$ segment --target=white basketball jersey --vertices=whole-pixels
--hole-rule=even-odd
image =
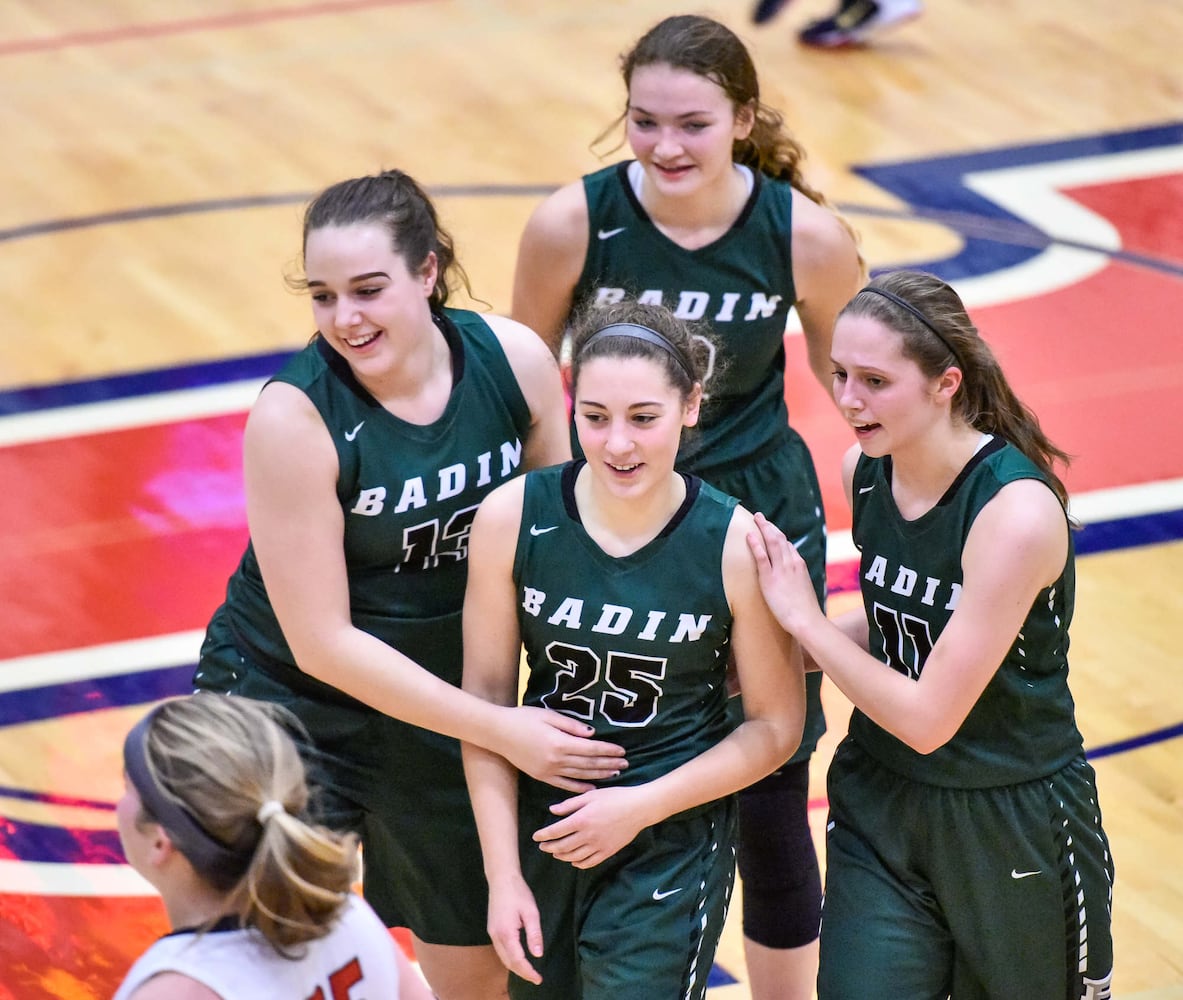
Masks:
[[[380,920],[361,898],[353,894],[328,935],[305,945],[298,960],[283,958],[257,931],[236,929],[204,933],[182,932],[162,937],[137,960],[112,1000],[125,1000],[150,977],[165,972],[182,973],[215,991],[224,1000],[258,1000],[265,997],[277,1000],[396,1000],[400,995],[395,950],[397,946]]]

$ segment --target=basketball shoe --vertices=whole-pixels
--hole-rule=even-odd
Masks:
[[[773,19],[790,0],[758,0],[752,12],[752,19],[755,24],[763,24]]]
[[[835,15],[808,23],[799,33],[799,40],[802,44],[824,48],[834,48],[867,44],[873,36],[887,29],[894,27],[919,15],[923,9],[922,0],[854,0],[845,3]]]

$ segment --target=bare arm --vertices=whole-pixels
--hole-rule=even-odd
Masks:
[[[521,648],[512,571],[522,508],[523,482],[520,478],[493,492],[478,511],[470,532],[470,566],[463,617],[465,655],[462,687],[469,693],[498,705],[517,705]],[[505,758],[469,743],[462,744],[464,769],[477,826],[490,894],[488,930],[499,956],[508,969],[534,982],[540,981],[521,946],[521,931],[525,931],[528,947],[535,956],[541,955],[542,939],[537,904],[522,875],[518,850],[518,773]]]
[[[531,329],[517,321],[496,315],[486,315],[485,319],[499,340],[530,408],[532,419],[529,435],[524,447],[524,467],[528,469],[561,463],[571,458],[570,441],[566,407],[557,361]]]
[[[583,781],[620,767],[620,748],[585,739],[591,728],[556,713],[540,713],[525,721],[519,714],[467,693],[429,672],[403,653],[353,625],[343,544],[344,518],[336,493],[337,457],[327,430],[308,397],[292,386],[273,382],[263,390],[248,420],[244,445],[248,522],[270,600],[298,665],[305,671],[392,717],[501,752],[534,776],[564,788],[583,788]]]
[[[814,659],[858,709],[919,753],[930,753],[947,743],[962,725],[1014,641],[1039,591],[1058,577],[1067,556],[1067,526],[1058,501],[1048,488],[1034,479],[1009,483],[982,509],[971,528],[962,557],[963,585],[957,608],[937,640],[918,680],[910,679],[869,654],[800,597],[800,558],[775,527],[760,519],[759,542],[753,541],[765,594],[782,624],[795,633]]]
[[[833,381],[831,355],[831,346],[834,323],[839,312],[859,290],[865,278],[854,239],[833,212],[795,191],[793,197],[792,255],[797,312],[801,320],[811,371],[828,394],[832,394]]]
[[[630,842],[641,830],[679,812],[735,792],[775,769],[799,746],[805,715],[804,676],[800,651],[793,639],[780,628],[760,596],[756,568],[744,540],[753,523],[747,511],[737,509],[728,534],[723,561],[725,586],[734,617],[732,637],[746,720],[716,745],[664,775],[640,786],[601,788],[553,806],[551,811],[563,818],[533,834],[545,851],[582,869],[599,864]]]
[[[856,608],[829,619],[835,627],[860,648],[864,650],[869,650],[869,636],[865,613],[862,609]],[[803,648],[804,669],[807,673],[822,671],[821,667],[809,652]]]
[[[528,221],[520,240],[514,278],[511,316],[535,331],[558,358],[563,332],[572,307],[574,290],[586,258],[588,242],[588,208],[582,182],[578,181],[561,188],[541,203]]]
[[[463,695],[457,688],[430,673],[401,652],[357,628],[352,624],[344,544],[344,515],[336,494],[337,456],[328,432],[311,401],[294,386],[273,382],[264,388],[248,419],[244,441],[244,464],[247,514],[251,536],[271,603],[297,663],[303,670],[387,714],[451,736],[495,741],[496,719],[489,706]]]

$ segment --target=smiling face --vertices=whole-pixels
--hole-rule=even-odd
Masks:
[[[739,115],[724,90],[707,77],[663,63],[654,63],[636,68],[631,77],[626,132],[630,147],[658,192],[667,195],[687,195],[729,176],[732,169],[733,143],[747,136],[751,129],[751,114],[744,108]]]
[[[671,384],[662,365],[648,358],[605,356],[583,362],[575,390],[575,421],[579,439],[594,478],[615,494],[632,496],[666,483],[674,465],[683,427],[693,426],[697,421],[701,391],[697,386],[688,400]]]
[[[410,270],[404,257],[393,249],[390,235],[384,227],[373,222],[342,226],[328,226],[310,231],[304,251],[305,270],[316,326],[329,344],[357,370],[377,372],[393,363],[406,348],[408,338],[431,326],[429,299],[437,274],[436,261],[433,253],[418,272]]]
[[[949,399],[960,380],[960,371],[952,368],[936,379],[926,377],[917,364],[902,353],[903,340],[900,334],[870,315],[840,314],[835,326],[831,352],[834,368],[833,394],[841,413],[851,425],[864,453],[874,458],[898,452],[917,440],[940,419],[949,420]]]

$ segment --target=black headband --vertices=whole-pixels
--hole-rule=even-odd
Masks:
[[[176,845],[199,873],[207,877],[211,873],[237,878],[244,874],[254,853],[255,842],[246,850],[229,846],[212,836],[195,818],[160,787],[148,762],[147,734],[162,706],[158,706],[141,719],[128,733],[123,746],[124,767],[145,808],[166,830]]]
[[[638,324],[628,323],[611,324],[595,332],[585,341],[580,349],[580,356],[597,341],[610,337],[623,337],[641,340],[661,348],[674,358],[692,383],[697,381],[685,356],[672,342],[655,330]]]
[[[901,297],[894,293],[874,285],[866,285],[856,294],[871,293],[879,295],[898,305],[917,319],[938,339],[953,356],[958,367],[965,371],[965,366],[957,351],[952,344],[920,310]]]

